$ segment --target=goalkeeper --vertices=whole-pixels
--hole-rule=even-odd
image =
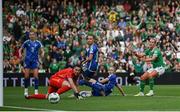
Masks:
[[[59,71],[53,75],[51,77],[49,81],[48,94],[35,94],[28,96],[26,96],[26,99],[47,99],[49,94],[53,92],[57,92],[59,95],[64,93],[70,90],[71,89],[75,90],[74,91],[74,95],[75,95],[77,99],[82,99],[82,98],[79,93],[79,90],[76,83],[79,76],[81,72],[81,67],[76,65],[74,68],[67,68]]]

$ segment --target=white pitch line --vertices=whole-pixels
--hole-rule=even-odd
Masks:
[[[2,106],[4,107],[17,109],[21,109],[32,110],[45,111],[58,111],[56,110],[44,109],[36,108],[24,107],[12,106]]]
[[[150,97],[165,97],[176,98],[180,98],[180,96],[163,96],[153,95],[155,96],[150,96]],[[112,96],[120,96],[120,94],[112,94]],[[125,94],[128,96],[135,96],[132,94]],[[149,97],[149,96],[139,96],[140,97]],[[136,97],[137,97],[137,96],[136,95]]]

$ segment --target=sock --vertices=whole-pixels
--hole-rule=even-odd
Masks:
[[[64,86],[60,88],[59,88],[57,92],[59,95],[62,94],[67,91],[71,89],[72,88],[68,86]]]
[[[25,88],[24,91],[24,96],[28,96],[28,88]]]
[[[29,84],[29,78],[25,78],[24,81],[24,87],[27,88],[28,88]]]
[[[46,94],[35,94],[28,96],[28,99],[47,99],[46,96]]]
[[[150,78],[152,79],[149,79],[149,82],[150,90],[153,90],[154,84],[154,78]]]
[[[34,78],[34,88],[37,89],[38,89],[39,81],[39,79],[38,78]]]
[[[38,90],[36,88],[34,91],[34,94],[38,94]]]
[[[143,80],[141,80],[140,85],[140,92],[144,92],[145,85],[145,81]]]

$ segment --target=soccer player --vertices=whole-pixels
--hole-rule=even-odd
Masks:
[[[87,55],[86,53],[87,57],[86,60],[82,62],[83,67],[83,71],[84,71],[83,75],[86,80],[89,80],[91,77],[92,79],[98,67],[98,47],[96,43],[95,45],[95,36],[93,35],[88,35],[87,40],[89,47],[87,51]]]
[[[74,91],[74,95],[79,99],[83,99],[82,98],[79,94],[79,90],[77,86],[77,83],[76,82],[78,78],[81,73],[81,69],[80,66],[76,65],[76,66],[73,67],[75,68],[67,68],[59,71],[50,77],[48,90],[47,94],[36,94],[30,95],[25,98],[30,99],[47,99],[49,94],[53,92],[57,92],[59,95],[64,93],[65,92],[66,92],[71,89],[75,90]]]
[[[90,79],[89,82],[88,82],[84,80],[79,80],[79,85],[84,85],[88,86],[92,88],[92,91],[88,92],[90,91],[83,91],[81,92],[86,92],[87,96],[107,96],[111,94],[114,87],[116,86],[122,95],[125,96],[125,94],[123,90],[119,84],[117,84],[116,79],[117,77],[114,72],[115,72],[115,69],[112,67],[110,67],[108,71],[109,75],[108,77],[104,79],[99,82],[93,79]]]
[[[141,53],[143,54],[139,54],[135,52],[134,52],[136,56],[142,60],[143,61],[149,63],[147,62],[151,62],[153,66],[153,67],[147,70],[140,78],[140,92],[134,96],[144,96],[144,90],[145,84],[145,80],[148,80],[149,78],[150,91],[145,95],[148,96],[153,96],[154,94],[153,88],[154,84],[154,78],[161,75],[165,72],[164,63],[163,57],[161,51],[156,46],[156,40],[153,38],[151,38],[149,42],[149,50],[150,48],[148,55],[150,57],[143,57],[148,54],[146,53],[147,54]]]
[[[24,95],[27,96],[28,96],[28,90],[29,80],[30,70],[32,70],[34,78],[34,89],[35,87],[34,93],[37,94],[38,94],[38,83],[39,85],[38,75],[39,59],[39,52],[41,52],[41,57],[44,57],[44,53],[43,46],[40,41],[36,40],[36,33],[33,31],[31,31],[29,37],[31,38],[27,40],[22,44],[22,45],[19,51],[19,55],[21,59],[22,57],[22,51],[25,49],[24,67],[24,78],[25,76],[24,83],[24,87],[25,87],[24,91]]]

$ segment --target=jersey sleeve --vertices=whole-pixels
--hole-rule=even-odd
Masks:
[[[42,48],[43,46],[41,42],[39,41],[38,40],[39,46],[39,48]]]
[[[21,48],[24,48],[22,49],[26,48],[28,40],[27,40],[22,44]]]
[[[93,44],[90,48],[90,54],[93,54],[94,52],[94,48]]]

